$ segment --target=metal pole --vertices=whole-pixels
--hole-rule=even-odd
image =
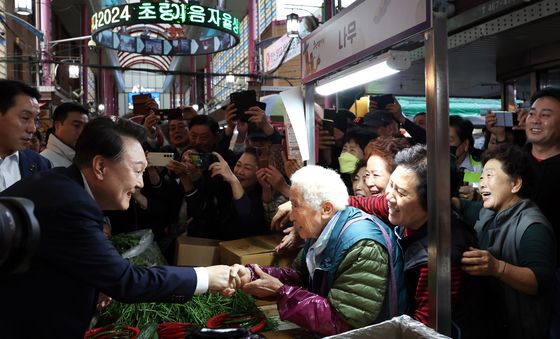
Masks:
[[[305,117],[307,130],[309,153],[309,159],[307,162],[308,165],[315,165],[317,162],[316,156],[315,123],[314,100],[315,90],[315,85],[312,83],[305,85]]]
[[[191,106],[196,103],[197,98],[196,81],[196,75],[192,75],[190,79],[190,104]],[[190,64],[191,72],[195,73],[196,71],[196,61],[195,56],[191,56],[190,59]]]
[[[256,0],[249,0],[248,3],[247,15],[248,17],[248,70],[250,74],[255,74],[257,70],[256,63],[256,58],[257,54],[255,52],[257,36],[256,30],[256,26],[257,10]],[[254,77],[251,77],[250,80],[258,80]]]
[[[426,35],[427,39],[425,47],[425,80],[427,107],[427,140],[429,168],[428,173],[428,235],[429,305],[430,312],[429,317],[430,325],[442,334],[451,335],[451,280],[450,257],[451,250],[450,187],[449,122],[448,67],[447,32],[447,21],[445,13],[434,13],[433,20],[433,27]]]
[[[212,81],[212,77],[207,77],[206,80],[206,102],[210,101],[213,97]],[[213,59],[211,55],[209,53],[206,57],[206,62],[207,72],[208,74],[212,73],[213,69],[213,67],[212,63]]]
[[[183,81],[183,74],[179,75],[179,105],[182,106],[183,106],[185,101],[184,98]]]
[[[41,15],[40,12],[40,1],[42,0],[35,0],[35,26],[39,26],[39,28]],[[36,78],[35,82],[36,86],[40,86],[41,84],[41,76],[40,72],[41,68],[41,63],[37,63],[36,68]],[[41,39],[37,38],[39,39],[36,39],[36,48],[38,60],[41,60]]]
[[[43,85],[48,86],[52,85],[52,79],[50,69],[50,63],[45,62],[50,59],[49,44],[51,37],[51,0],[42,0],[40,6],[41,14],[41,18],[40,27],[44,34],[41,49],[41,55],[43,62],[42,66],[43,68]]]
[[[82,46],[82,68],[81,66],[83,76],[82,77],[82,90],[83,92],[82,103],[87,105],[88,99],[88,85],[89,81],[88,76],[88,67],[85,65],[89,64],[89,54],[90,52],[87,43],[83,43]],[[87,34],[88,30],[89,16],[88,8],[86,4],[84,4],[81,9],[82,23],[81,30],[82,34]]]

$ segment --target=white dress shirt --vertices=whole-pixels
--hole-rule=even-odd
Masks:
[[[18,181],[21,180],[21,175],[19,167],[19,152],[17,151],[9,155],[4,158],[0,158],[0,192],[4,190]]]

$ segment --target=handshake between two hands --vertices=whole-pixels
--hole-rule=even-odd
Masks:
[[[276,278],[266,273],[257,265],[251,265],[254,272],[249,268],[242,265],[236,264],[232,266],[220,265],[207,267],[209,278],[209,290],[218,292],[227,297],[232,296],[237,288],[258,298],[264,298],[274,296],[279,288],[283,286],[282,282]]]

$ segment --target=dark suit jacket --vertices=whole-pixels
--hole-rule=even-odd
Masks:
[[[165,267],[142,268],[133,266],[121,257],[102,232],[103,214],[96,202],[86,191],[79,170],[74,166],[67,168],[56,168],[22,180],[3,191],[1,195],[27,198],[34,202],[36,216],[40,224],[41,234],[39,249],[32,259],[29,272],[0,281],[0,338],[82,338],[94,311],[99,291],[123,302],[184,302],[193,295],[197,281],[193,268]]]
[[[50,169],[51,165],[49,161],[45,158],[39,154],[31,150],[26,149],[19,152],[19,168],[21,177],[24,178],[33,174]]]

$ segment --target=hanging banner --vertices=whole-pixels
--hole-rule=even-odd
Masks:
[[[297,56],[301,53],[301,46],[300,42],[296,39],[290,38],[285,34],[284,34],[268,47],[264,49],[263,53],[264,59],[264,71],[267,72],[271,71],[279,67],[285,53],[286,55],[283,62],[287,62]]]

